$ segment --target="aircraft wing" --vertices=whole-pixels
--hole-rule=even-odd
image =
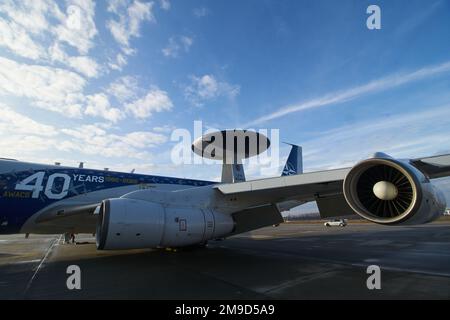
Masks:
[[[317,196],[331,194],[342,193],[342,183],[351,168],[344,168],[339,169],[313,172],[296,175],[277,177],[237,183],[222,184],[215,186],[221,193],[230,195],[237,194],[251,193],[258,196],[265,196],[269,195],[269,199],[276,198],[280,198],[280,200],[284,200],[296,195],[296,196],[305,200],[312,200]],[[411,159],[410,163],[430,178],[437,178],[450,176],[450,154],[442,155],[430,157]]]
[[[295,203],[296,201],[299,205],[311,201],[316,201],[318,205],[321,218],[350,215],[355,214],[353,210],[349,207],[343,195],[343,181],[347,174],[351,168],[345,168],[343,169],[331,170],[307,173],[303,174],[286,176],[229,184],[222,184],[214,187],[225,196],[237,196],[243,201],[248,201],[254,203],[260,201],[260,207],[256,207],[254,210],[257,214],[254,219],[239,219],[248,215],[239,213],[234,217],[242,225],[241,228],[250,230],[258,227],[257,222],[260,218],[261,208],[265,208],[265,220],[269,221],[273,224],[278,224],[282,215],[267,204],[282,204],[276,207],[282,210],[283,204]],[[288,205],[286,209],[293,208]]]
[[[222,194],[237,194],[250,193],[259,197],[270,195],[270,199],[277,198],[283,200],[295,196],[301,197],[306,200],[310,198],[314,199],[314,195],[322,193],[342,193],[342,182],[351,168],[340,169],[314,172],[297,175],[285,176],[228,184],[222,184],[215,186]]]
[[[445,154],[447,155],[443,155],[421,158],[413,159],[409,162],[413,165],[420,170],[430,178],[438,178],[443,177],[450,176],[450,154]]]
[[[288,202],[293,200],[302,203],[312,201],[316,201],[322,218],[354,214],[354,211],[350,208],[345,199],[343,193],[343,181],[352,168],[344,168],[340,169],[314,172],[296,175],[278,177],[244,182],[231,184],[223,184],[215,186],[223,195],[238,196],[242,199],[249,199],[254,203],[256,199],[261,199],[260,206],[264,203],[279,203]],[[430,178],[437,178],[450,176],[450,154],[430,157],[413,159],[408,162],[414,166]]]

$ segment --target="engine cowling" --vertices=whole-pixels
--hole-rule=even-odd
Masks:
[[[169,247],[180,247],[203,243],[210,239],[221,238],[231,233],[234,228],[234,222],[231,216],[206,209],[164,206],[158,203],[124,198],[104,200],[100,209],[96,235],[97,249],[104,250]]]
[[[420,224],[429,222],[442,215],[446,207],[445,197],[420,171],[408,163],[387,157],[369,159],[359,163],[352,168],[345,178],[343,187],[345,199],[351,208],[360,216],[370,221],[382,224]]]

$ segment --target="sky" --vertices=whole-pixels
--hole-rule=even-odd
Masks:
[[[450,2],[443,0],[382,1],[218,0],[113,0],[107,1],[75,0],[56,1],[46,0],[1,0],[0,8],[0,156],[34,162],[76,165],[82,160],[88,168],[108,168],[115,170],[213,180],[220,179],[220,165],[178,164],[171,162],[172,149],[178,142],[171,139],[173,131],[178,128],[188,129],[193,135],[194,121],[202,121],[204,130],[214,128],[279,129],[279,140],[303,145],[305,172],[351,165],[377,151],[403,158],[427,156],[450,152]],[[366,25],[367,6],[377,4],[381,11],[381,29],[369,30]],[[247,177],[254,178],[266,175],[259,165],[246,165]],[[289,146],[280,144],[281,167],[289,152]]]

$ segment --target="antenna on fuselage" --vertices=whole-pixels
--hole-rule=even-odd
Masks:
[[[83,169],[84,167],[84,162],[80,162],[78,168]]]

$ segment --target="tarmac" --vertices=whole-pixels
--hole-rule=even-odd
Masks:
[[[450,221],[439,221],[434,223],[420,226],[383,226],[367,223],[351,223],[345,227],[326,227],[319,223],[287,223],[232,237],[223,241],[211,241],[206,248],[172,251],[151,249],[118,251],[97,251],[93,235],[77,235],[77,244],[64,244],[62,235],[32,235],[27,239],[22,235],[0,236],[0,299],[450,299]],[[67,268],[72,265],[79,265],[81,273],[81,289],[68,290],[66,283],[68,278]],[[380,266],[380,289],[369,290],[366,283],[369,276],[366,269],[370,265]]]

